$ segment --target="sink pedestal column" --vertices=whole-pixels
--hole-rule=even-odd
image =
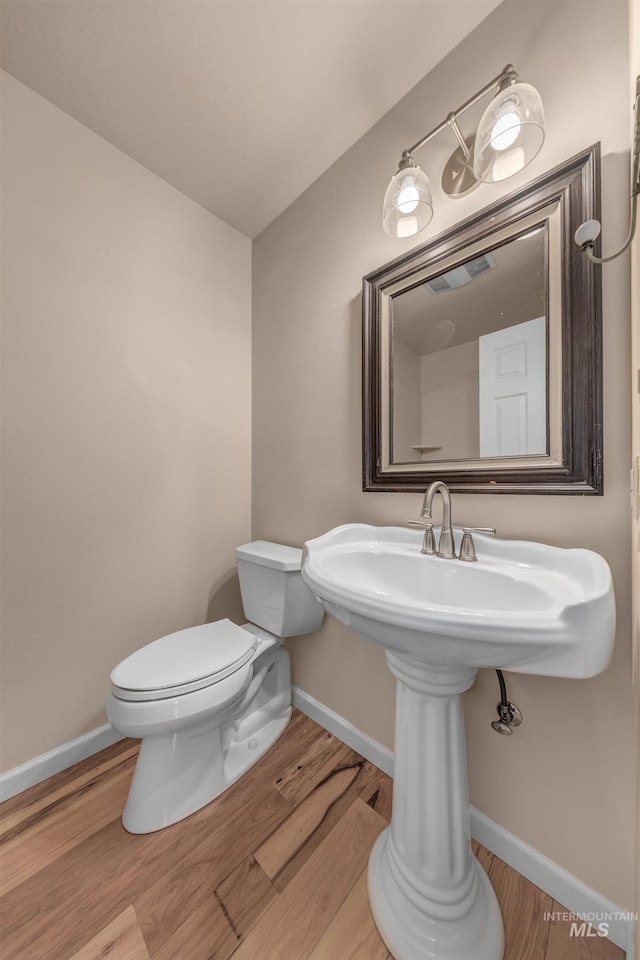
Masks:
[[[473,668],[433,666],[387,650],[387,664],[397,679],[396,742],[392,822],[373,847],[369,865],[369,897],[374,918],[384,940],[396,960],[502,960],[504,949],[503,923],[495,894],[484,870],[471,854],[466,761],[460,694],[473,684],[476,672]]]

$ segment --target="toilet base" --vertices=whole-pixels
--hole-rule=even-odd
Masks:
[[[124,829],[133,834],[144,834],[154,832],[182,820],[208,804],[236,782],[270,748],[286,729],[291,717],[291,697],[288,653],[279,647],[256,667],[257,672],[240,704],[236,705],[232,714],[214,717],[177,731],[150,735],[143,738],[132,783],[122,819]]]

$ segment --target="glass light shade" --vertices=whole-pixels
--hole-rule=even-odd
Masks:
[[[474,173],[477,179],[484,182],[498,182],[516,174],[534,159],[542,147],[545,135],[543,106],[540,96],[533,86],[519,82],[502,89],[490,103],[482,116],[476,135],[473,166]]]
[[[417,166],[406,166],[395,174],[391,180],[385,195],[383,207],[383,224],[385,232],[395,238],[405,238],[415,235],[425,228],[433,217],[433,207],[431,187],[426,174]]]

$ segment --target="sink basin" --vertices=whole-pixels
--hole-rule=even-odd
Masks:
[[[516,672],[579,678],[595,675],[607,667],[613,647],[615,608],[609,565],[597,554],[583,549],[564,549],[531,542],[511,541],[474,533],[478,562],[470,563],[421,554],[422,532],[409,529],[348,523],[306,543],[303,560],[303,578],[331,615],[367,638],[430,663],[502,668]],[[457,548],[463,531],[455,530]]]
[[[368,866],[369,901],[378,929],[395,960],[503,960],[505,931],[491,882],[470,849],[470,829],[464,735],[460,695],[473,684],[478,668],[489,666],[518,672],[577,678],[591,676],[605,669],[612,654],[615,612],[610,570],[601,556],[586,550],[557,548],[537,543],[501,540],[474,533],[478,563],[421,554],[422,532],[404,528],[347,524],[304,544],[302,577],[330,615],[385,648],[387,663],[397,682],[394,786],[392,823],[376,840]],[[463,531],[455,530],[457,552]]]

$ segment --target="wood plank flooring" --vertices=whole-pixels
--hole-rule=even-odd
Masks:
[[[137,743],[124,741],[0,805],[0,943],[2,960],[359,960],[394,960],[377,933],[367,899],[366,868],[371,846],[391,817],[392,783],[387,776],[298,711],[273,749],[225,794],[183,822],[149,836],[131,836],[123,830],[120,817],[135,764]],[[473,846],[495,889],[505,918],[506,960],[623,960],[625,954],[607,939],[570,936],[570,923],[544,920],[544,914],[566,910],[474,841]]]

